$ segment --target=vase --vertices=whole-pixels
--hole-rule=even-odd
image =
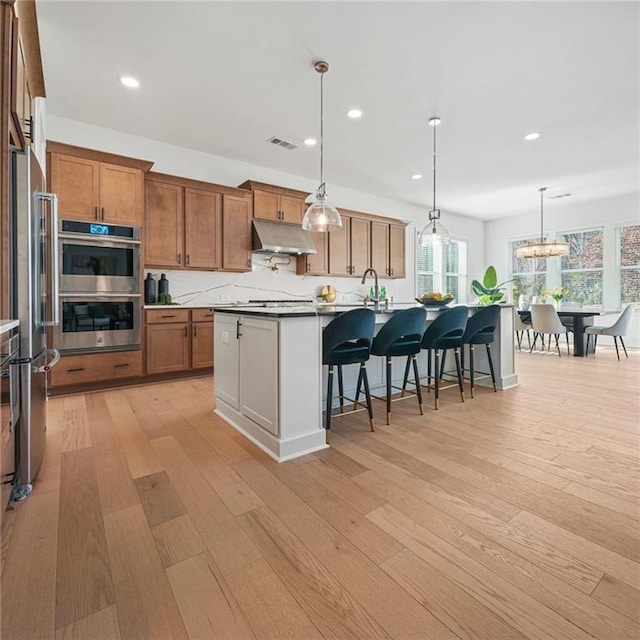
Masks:
[[[553,303],[556,310],[557,311],[559,311],[561,308],[562,304],[562,300],[556,300],[554,299]]]

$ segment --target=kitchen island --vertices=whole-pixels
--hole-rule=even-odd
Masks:
[[[337,315],[353,307],[326,305],[315,307],[274,307],[240,305],[216,308],[214,319],[214,387],[216,399],[215,412],[279,462],[327,448],[322,412],[326,381],[321,359],[322,329]],[[517,385],[517,376],[514,369],[513,310],[512,305],[502,305],[493,351],[497,387],[503,390]],[[368,364],[370,383],[374,394],[384,389],[384,359],[372,356]],[[344,377],[345,393],[353,397],[357,376],[356,368],[345,367]],[[388,319],[389,315],[413,305],[397,305],[390,309],[376,309],[376,330]],[[394,384],[402,381],[405,360],[395,359],[393,371]],[[483,352],[477,353],[476,371],[487,371]],[[443,308],[428,308],[427,321],[433,320]],[[426,353],[419,357],[420,373],[426,373]],[[469,307],[469,313],[473,314],[478,307]]]

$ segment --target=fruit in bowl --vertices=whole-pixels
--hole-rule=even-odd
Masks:
[[[438,292],[426,292],[422,296],[415,298],[417,302],[425,306],[440,306],[445,305],[449,303],[453,300],[453,295],[448,293],[443,294]]]

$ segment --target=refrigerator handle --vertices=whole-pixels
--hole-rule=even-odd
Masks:
[[[41,366],[33,366],[33,373],[45,373],[51,370],[59,361],[61,356],[60,352],[56,349],[45,349],[44,352],[47,355],[52,355],[53,359],[46,364]]]
[[[59,234],[58,219],[58,198],[56,194],[52,193],[39,193],[40,198],[51,203],[51,258],[52,280],[52,317],[51,321],[44,322],[45,326],[58,326],[60,323],[60,313],[59,294],[60,286],[59,243],[58,232]]]

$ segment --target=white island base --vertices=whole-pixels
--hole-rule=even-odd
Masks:
[[[307,311],[296,312],[259,309],[232,309],[217,309],[214,318],[214,389],[216,397],[215,412],[276,460],[283,461],[326,448],[326,436],[323,424],[323,399],[326,395],[326,370],[321,361],[322,330],[340,310],[319,312]],[[504,391],[518,384],[514,358],[513,306],[501,304],[500,315],[492,348],[497,388]],[[372,356],[367,367],[372,393],[383,395],[385,387],[384,359]],[[344,366],[344,388],[346,396],[353,397],[357,380],[358,366]],[[392,369],[393,385],[401,385],[405,364],[405,358],[395,358]],[[476,348],[476,370],[479,376],[488,370],[485,348]],[[376,331],[383,325],[393,310],[376,312]],[[426,374],[427,364],[426,352],[422,352],[418,359],[421,377]],[[438,310],[428,309],[427,322],[437,318]],[[476,384],[491,386],[491,380],[487,377],[481,377]],[[475,313],[478,307],[469,307],[469,315]]]
[[[279,317],[260,317],[256,315],[216,312],[214,323],[215,384],[216,404],[215,412],[277,461],[284,461],[326,448],[326,437],[322,422],[321,392],[322,388],[321,338],[320,319],[314,315]]]

